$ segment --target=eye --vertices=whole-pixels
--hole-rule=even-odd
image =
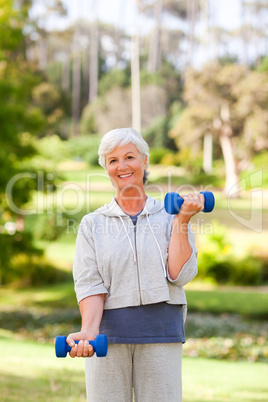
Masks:
[[[133,156],[129,155],[128,157],[127,155],[127,159],[133,159]]]
[[[115,162],[117,160],[113,159],[109,161],[109,164],[111,164]]]

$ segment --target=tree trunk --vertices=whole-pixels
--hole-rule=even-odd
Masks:
[[[89,96],[89,51],[87,46],[84,50],[83,48],[82,59],[82,74],[83,80],[82,84],[83,92],[83,99],[85,99],[87,103],[88,102]]]
[[[246,26],[246,7],[245,0],[242,0],[241,9],[241,29],[242,49],[242,61],[247,65],[249,65],[248,56],[248,35],[247,31],[248,29]]]
[[[41,70],[45,70],[47,66],[48,62],[47,45],[46,39],[42,37],[41,37],[38,43],[39,43],[39,67]]]
[[[238,191],[239,193],[239,183],[238,178],[233,151],[231,140],[230,136],[224,134],[224,127],[220,136],[220,143],[222,150],[225,166],[225,187],[224,191],[227,196],[232,196],[232,198],[238,198],[239,196]]]
[[[66,92],[69,92],[70,88],[70,58],[68,54],[62,64],[62,83],[61,81],[62,90]]]
[[[202,41],[204,47],[205,57],[208,61],[209,59],[209,39],[210,41],[209,34],[209,0],[199,0],[200,14],[200,19],[204,25],[203,31],[203,35],[201,37],[201,43]]]
[[[154,14],[155,26],[152,32],[150,40],[150,44],[148,62],[148,71],[153,73],[154,72],[155,72],[159,69],[161,61],[160,41],[161,31],[161,19],[163,3],[163,0],[157,0],[155,1],[154,10]]]
[[[224,191],[226,196],[234,198],[239,198],[239,181],[235,161],[231,139],[233,133],[230,118],[230,110],[228,102],[223,102],[221,106],[220,113],[220,136],[219,138],[225,164],[225,187]]]
[[[211,132],[204,135],[203,152],[203,168],[205,172],[205,173],[210,174],[212,173],[212,169],[213,153],[213,140]]]
[[[98,24],[96,20],[92,22],[92,25],[90,39],[90,70],[89,75],[90,73],[89,80],[89,102],[90,102],[94,101],[97,97],[98,91],[98,35]]]
[[[81,74],[81,57],[80,52],[75,51],[73,61],[73,72],[72,93],[72,136],[76,136],[79,134],[79,130],[80,108],[80,96]]]
[[[131,64],[131,81],[132,81],[131,85],[132,95],[132,127],[139,132],[141,131],[141,110],[140,87],[140,78],[139,55],[139,37],[137,33],[132,36],[132,41]]]
[[[195,40],[194,36],[195,26],[197,14],[197,8],[196,10],[197,5],[196,0],[187,0],[186,6],[188,26],[189,29],[187,33],[187,37],[188,47],[186,57],[186,66],[188,66],[192,65],[192,59],[194,48]]]

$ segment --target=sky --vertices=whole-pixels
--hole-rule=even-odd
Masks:
[[[90,21],[96,16],[100,20],[104,22],[113,24],[123,28],[130,32],[137,27],[137,21],[136,0],[61,0],[66,7],[68,13],[68,17],[61,18],[55,17],[48,19],[48,28],[54,28],[63,29],[77,19],[82,18],[86,19]],[[240,0],[210,0],[210,10],[213,15],[214,23],[229,29],[233,29],[239,25],[240,19]],[[141,19],[139,22],[139,28],[142,30],[150,28],[152,23],[149,19]],[[37,0],[34,13],[42,14],[43,4],[44,4],[41,0]],[[172,24],[172,20],[167,23]]]
[[[63,30],[80,18],[90,21],[97,19],[103,22],[112,24],[120,28],[130,34],[135,33],[145,34],[151,31],[154,25],[154,20],[140,16],[138,18],[136,0],[61,0],[67,10],[67,16],[61,17],[54,14],[44,18],[45,12],[44,5],[47,3],[42,0],[35,0],[35,6],[31,14],[40,16],[40,23],[44,24],[47,29],[56,29]],[[241,25],[241,12],[240,8],[241,0],[209,0],[209,7],[210,23],[214,26],[220,26],[228,30],[232,30]],[[200,66],[209,59],[214,58],[216,49],[212,41],[208,41],[209,45],[205,45],[205,52],[201,45],[195,50],[194,65]],[[180,22],[178,26],[178,19],[165,16],[162,19],[162,24],[172,29],[181,29],[184,23]],[[207,28],[204,23],[197,25],[197,29],[196,34],[203,38],[207,37]],[[235,40],[230,45],[234,48],[229,48],[232,53],[239,53],[241,50],[239,45]]]

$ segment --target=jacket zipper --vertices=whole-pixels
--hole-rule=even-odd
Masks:
[[[134,227],[134,241],[136,257],[137,269],[138,283],[139,291],[140,301],[140,305],[144,304],[142,302],[141,290],[140,275],[138,261],[137,249],[136,238],[136,229],[137,221],[136,224]],[[138,222],[138,217],[137,220]]]

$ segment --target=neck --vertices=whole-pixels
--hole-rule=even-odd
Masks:
[[[146,201],[146,195],[144,189],[139,189],[139,192],[137,189],[131,190],[133,191],[128,191],[125,189],[116,194],[116,200],[118,204],[124,212],[130,215],[135,215],[143,209],[145,205]]]

